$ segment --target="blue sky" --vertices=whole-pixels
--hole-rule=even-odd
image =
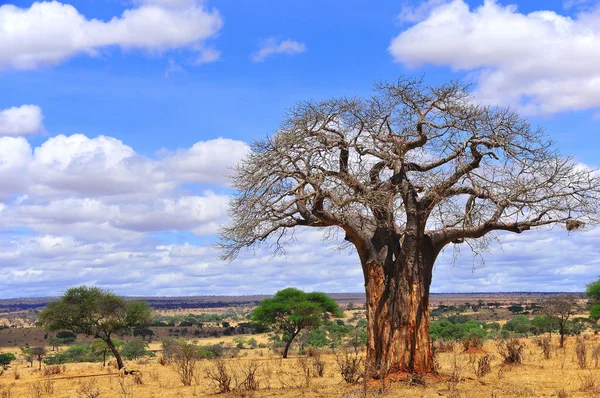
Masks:
[[[317,231],[303,232],[289,257],[272,257],[266,252],[244,254],[230,265],[219,262],[211,245],[219,225],[227,221],[228,169],[248,152],[247,143],[275,132],[286,110],[301,100],[369,95],[373,82],[393,80],[402,75],[419,76],[434,84],[457,78],[471,82],[474,95],[480,102],[512,106],[548,132],[561,152],[591,167],[598,167],[600,108],[600,5],[591,1],[468,2],[443,0],[391,2],[328,1],[81,0],[56,2],[0,2],[0,268],[7,277],[0,281],[1,297],[54,295],[75,284],[95,284],[123,294],[163,295],[269,293],[286,286],[331,292],[362,291],[362,275],[355,254],[337,250],[336,242],[322,242]],[[493,245],[482,268],[464,248],[455,262],[450,251],[439,259],[432,288],[436,292],[472,291],[579,290],[598,275],[600,230],[593,228],[576,235],[557,230],[502,237],[503,245]]]

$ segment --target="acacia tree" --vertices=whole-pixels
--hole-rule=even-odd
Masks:
[[[558,154],[541,129],[535,128],[511,110],[476,105],[463,83],[451,83],[431,88],[419,80],[401,79],[395,83],[378,84],[370,98],[344,98],[298,104],[272,137],[253,143],[251,153],[236,167],[233,182],[238,191],[230,206],[231,223],[223,228],[220,243],[224,259],[233,260],[242,248],[255,248],[268,238],[275,252],[283,250],[295,227],[331,228],[341,231],[358,253],[365,280],[368,325],[367,364],[382,369],[429,372],[434,368],[429,337],[429,291],[434,261],[446,245],[466,243],[477,250],[488,243],[495,230],[519,233],[538,227],[560,223],[572,230],[596,221],[600,182],[593,172]]]
[[[58,301],[51,303],[38,314],[37,324],[48,331],[64,330],[96,337],[102,340],[113,354],[120,370],[124,366],[121,356],[112,336],[117,333],[124,332],[130,332],[131,328],[149,325],[151,317],[151,310],[147,303],[142,301],[134,301],[128,302],[112,293],[93,287],[82,286],[68,289],[66,293]]]
[[[343,315],[335,301],[323,293],[317,292],[306,293],[296,288],[287,288],[277,292],[273,297],[262,301],[253,311],[251,317],[251,321],[260,325],[269,327],[273,326],[277,332],[283,333],[286,341],[282,357],[287,358],[289,349],[291,344],[297,335],[303,330],[308,330],[317,328],[322,322],[324,316],[329,315],[336,317],[342,317]]]
[[[559,295],[557,296],[552,296],[542,301],[542,310],[544,314],[555,321],[560,335],[560,347],[564,347],[564,337],[567,332],[567,327],[569,318],[576,314],[578,309],[577,298],[573,295]]]

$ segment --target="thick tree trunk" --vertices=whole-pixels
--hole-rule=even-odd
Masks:
[[[402,250],[396,249],[393,254],[393,245],[389,245],[385,261],[367,261],[363,266],[364,271],[367,303],[368,337],[367,344],[367,369],[375,376],[393,372],[402,371],[413,373],[430,373],[434,371],[434,365],[429,336],[429,291],[431,280],[431,274],[435,255],[428,239],[419,244],[403,244]]]

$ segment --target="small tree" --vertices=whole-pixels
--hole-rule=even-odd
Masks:
[[[123,362],[120,354],[112,338],[114,334],[122,332],[129,332],[131,328],[148,325],[151,318],[151,310],[147,303],[139,301],[127,302],[114,294],[95,287],[87,287],[83,286],[68,289],[64,296],[59,300],[50,304],[39,314],[37,324],[48,331],[65,330],[96,337],[104,341],[117,360],[118,368],[123,368]]]
[[[0,366],[1,366],[6,370],[12,361],[16,359],[16,356],[12,353],[0,353]]]
[[[576,297],[572,295],[557,295],[544,300],[542,304],[543,309],[542,310],[544,314],[551,318],[557,323],[560,336],[560,347],[564,347],[564,336],[567,331],[567,324],[570,317],[576,313],[577,307]]]
[[[590,318],[596,322],[600,317],[600,279],[590,283],[586,287],[586,296],[590,298],[593,301],[590,310]]]
[[[141,339],[133,339],[125,344],[122,349],[121,352],[124,357],[129,360],[134,360],[142,357],[148,354],[148,352],[146,349],[148,345],[146,342]]]
[[[286,341],[283,353],[283,358],[287,358],[290,345],[296,336],[304,329],[313,329],[317,327],[322,323],[324,316],[329,314],[335,317],[342,317],[343,315],[336,302],[325,294],[317,292],[307,293],[294,288],[287,288],[277,292],[273,298],[267,299],[261,302],[259,306],[253,311],[251,320],[260,325],[274,327],[276,331],[284,335]]]
[[[516,304],[515,304],[508,307],[507,308],[513,315],[523,312],[524,309],[523,306]]]
[[[41,368],[42,362],[47,353],[47,351],[45,347],[41,346],[36,346],[31,348],[27,349],[29,354],[31,355],[33,359],[37,360],[39,364],[39,370],[41,370]]]
[[[197,363],[201,358],[199,347],[183,340],[172,340],[168,342],[169,350],[170,365],[178,374],[183,385],[186,386],[190,386],[195,376],[197,369]]]
[[[108,354],[112,352],[106,342],[101,339],[95,339],[90,346],[92,353],[96,355],[102,354],[103,362],[103,366],[106,366],[106,358]],[[117,349],[124,345],[123,341],[115,339],[111,339],[113,343]]]
[[[133,331],[133,336],[136,337],[140,337],[145,341],[147,337],[150,342],[151,339],[155,334],[153,330],[148,328],[143,327],[145,328],[135,328]]]
[[[534,328],[535,328],[536,334],[540,334],[549,333],[551,337],[552,332],[558,330],[558,324],[556,320],[546,315],[542,315],[534,318],[531,322]]]

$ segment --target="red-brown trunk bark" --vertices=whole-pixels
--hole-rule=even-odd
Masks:
[[[434,371],[434,365],[429,336],[429,291],[433,263],[435,256],[426,245],[405,245],[397,258],[388,253],[386,261],[370,261],[364,264],[367,305],[368,334],[367,347],[367,369],[375,376],[398,371],[414,373],[430,373]],[[406,248],[412,248],[409,253]]]

